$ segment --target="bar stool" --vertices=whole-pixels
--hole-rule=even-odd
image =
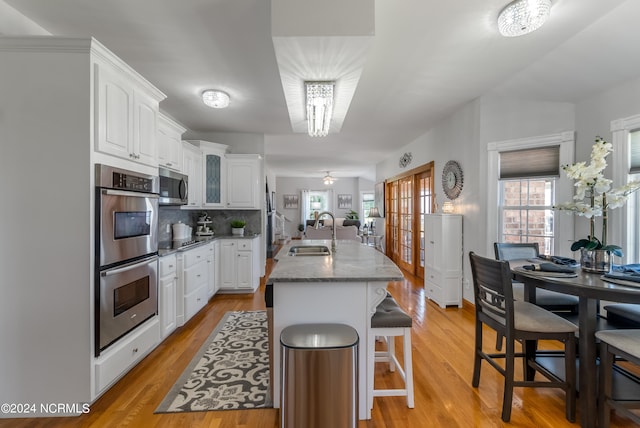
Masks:
[[[380,303],[371,319],[371,327],[368,340],[369,370],[368,382],[369,398],[369,409],[373,408],[373,398],[384,396],[406,396],[408,408],[414,408],[414,391],[412,361],[411,334],[412,320],[410,316],[402,310],[391,295],[387,294],[386,298]],[[397,369],[404,382],[404,388],[398,389],[374,389],[374,382],[375,362],[388,362],[390,371]],[[404,364],[400,364],[395,354],[394,340],[395,336],[403,336],[403,346]],[[382,351],[375,351],[376,337],[382,337],[386,343],[386,349]]]

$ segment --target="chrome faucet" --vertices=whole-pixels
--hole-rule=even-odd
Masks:
[[[328,211],[323,211],[316,215],[315,218],[314,228],[318,230],[319,224],[319,219],[325,214],[329,215],[333,220],[332,233],[331,251],[334,252],[336,251],[336,228],[337,230],[334,214]]]

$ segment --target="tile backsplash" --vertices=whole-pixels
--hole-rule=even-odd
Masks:
[[[231,231],[230,220],[237,219],[246,221],[245,231],[245,235],[248,235],[261,232],[261,210],[183,210],[178,206],[159,206],[159,230],[158,241],[172,240],[171,224],[181,222],[193,227],[194,234],[197,229],[197,221],[204,211],[211,217],[213,230],[215,235],[231,235]]]

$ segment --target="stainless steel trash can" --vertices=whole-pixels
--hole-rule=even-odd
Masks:
[[[355,428],[358,424],[358,334],[354,328],[343,324],[300,324],[283,328],[280,338],[281,351],[281,428]]]

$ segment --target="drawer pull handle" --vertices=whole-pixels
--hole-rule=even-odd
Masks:
[[[136,347],[135,349],[134,347],[132,351],[134,354],[138,352],[138,348]]]

